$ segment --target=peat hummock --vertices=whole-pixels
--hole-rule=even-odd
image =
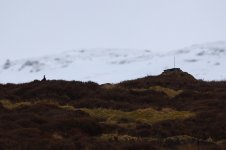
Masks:
[[[173,69],[164,70],[160,75],[154,76],[147,76],[143,78],[121,82],[120,85],[133,88],[135,87],[142,88],[147,88],[151,86],[160,85],[167,87],[178,88],[184,88],[192,86],[196,86],[196,83],[204,83],[201,81],[196,79],[190,74],[181,70],[182,69],[177,68],[173,68]]]
[[[198,80],[196,79],[195,78],[195,77],[188,73],[183,71],[179,68],[174,68],[165,70],[164,71],[160,76],[160,78],[168,79],[176,82],[194,82]]]

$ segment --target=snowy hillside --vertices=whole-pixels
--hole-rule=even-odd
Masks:
[[[176,57],[176,67],[180,67],[184,71],[188,72],[199,79],[210,80],[222,80],[226,79],[226,72],[224,67],[226,66],[226,42],[217,42],[201,45],[195,45],[166,53],[157,53],[150,50],[126,49],[81,49],[69,51],[60,54],[56,54],[49,56],[16,60],[7,60],[0,64],[0,83],[16,83],[32,81],[36,79],[42,79],[43,75],[46,75],[47,79],[55,79],[74,80],[87,81],[91,80],[100,83],[106,83],[108,82],[113,83],[145,76],[148,75],[156,75],[161,73],[164,69],[173,68],[173,58]]]

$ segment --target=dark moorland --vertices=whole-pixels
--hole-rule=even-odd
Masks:
[[[29,83],[19,84],[10,84],[0,85],[0,149],[13,150],[31,150],[52,149],[56,150],[69,149],[110,149],[136,149],[171,150],[222,150],[226,149],[226,81],[212,82],[206,82],[201,80],[197,80],[189,74],[184,72],[169,72],[156,76],[149,76],[134,80],[122,82],[118,84],[109,84],[99,85],[93,82],[64,81],[60,80],[34,81]]]

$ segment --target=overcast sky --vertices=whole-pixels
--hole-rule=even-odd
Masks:
[[[226,40],[226,0],[0,0],[0,59],[27,57],[61,52],[62,51],[80,48],[146,48],[155,51],[167,51],[199,43],[212,42],[220,40]]]

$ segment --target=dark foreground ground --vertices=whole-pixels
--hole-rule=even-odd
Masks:
[[[61,81],[57,80],[45,81],[44,82],[38,81],[22,84],[12,84],[0,85],[0,149],[7,150],[16,149],[31,150],[52,149],[56,150],[67,149],[128,149],[185,150],[222,150],[226,149],[226,82],[206,82],[194,79],[191,75],[183,72],[174,72],[170,73],[165,73],[158,76],[148,76],[137,80],[127,81],[117,84],[107,84],[101,85],[91,82]]]

